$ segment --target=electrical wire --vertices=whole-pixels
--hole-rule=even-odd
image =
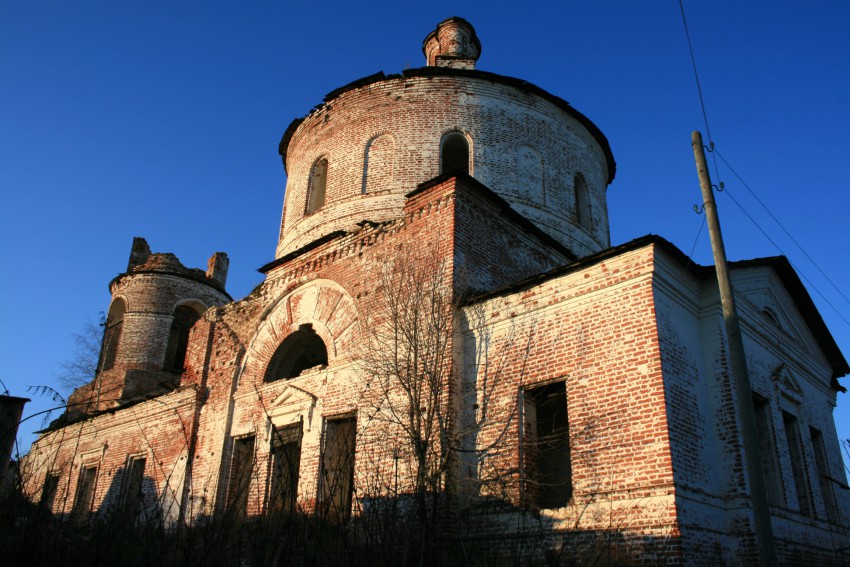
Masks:
[[[714,165],[715,177],[719,179],[717,160],[712,151],[714,146],[713,139],[711,135],[708,118],[696,63],[692,43],[689,32],[682,0],[679,0],[679,5],[691,60],[695,78],[701,110],[704,120],[706,131],[706,136],[709,143],[708,147],[710,151]]]
[[[686,266],[686,269],[690,268],[691,265],[697,265],[693,260],[693,256],[701,234],[705,226],[706,222],[706,215],[701,213],[702,221],[699,227],[688,257],[688,262]],[[675,302],[670,302],[667,307],[666,311],[664,313],[664,319],[668,319],[673,308]]]
[[[708,139],[710,148],[714,147],[711,135],[708,118],[696,63],[682,0],[678,0],[683,24],[695,78],[700,105],[706,129],[706,135]],[[705,225],[706,221],[705,214],[703,218],[690,252],[689,257],[689,263],[691,261],[701,233]],[[714,164],[715,176],[719,179],[718,169],[716,159],[712,156]]]
[[[706,223],[706,215],[702,213],[702,221],[699,228],[691,248],[688,259],[689,259],[689,262],[692,262],[692,258],[699,240],[701,234]]]
[[[850,327],[850,322],[814,284],[788,257],[781,248],[756,221],[727,188],[723,191],[762,234],[788,261],[801,278],[805,280],[808,284],[838,316],[842,320]]]
[[[785,234],[797,247],[809,261],[847,303],[850,304],[850,300],[816,262],[770,210],[767,206],[749,186],[719,151],[715,150],[721,160],[767,213],[770,217],[782,230]]]
[[[753,196],[770,216],[822,275],[849,305],[850,300],[826,274],[820,267],[781,223],[720,153],[716,150],[711,133],[692,43],[682,0],[679,0],[679,6],[697,88],[700,105],[705,125],[708,142],[708,150],[711,155],[714,166],[715,178],[720,179],[717,161],[718,156],[735,176]],[[850,322],[826,297],[798,267],[789,258],[789,262],[795,270],[838,316],[850,327]],[[782,255],[788,257],[779,246],[727,189],[723,190],[753,224]],[[724,187],[721,182],[720,187]]]

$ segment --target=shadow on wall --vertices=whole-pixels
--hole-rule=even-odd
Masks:
[[[116,472],[104,496],[103,502],[97,510],[92,512],[92,517],[107,518],[110,524],[115,524],[131,526],[145,526],[149,527],[162,525],[164,519],[169,517],[169,507],[163,506],[163,497],[158,495],[156,484],[152,478],[139,473],[140,467],[139,462],[143,467],[145,459],[131,459],[127,466],[123,467]]]
[[[353,516],[346,522],[299,509],[285,508],[260,516],[238,519],[233,515],[199,518],[191,525],[166,526],[150,478],[144,476],[140,493],[133,494],[127,487],[136,488],[132,463],[115,475],[102,507],[84,519],[71,515],[55,516],[16,493],[0,506],[0,554],[7,565],[312,565],[392,566],[403,565],[582,565],[679,564],[679,538],[629,535],[613,531],[556,530],[552,520],[497,499],[482,499],[460,510],[448,505],[444,496],[430,496],[428,504],[436,513],[422,525],[411,495],[355,501]]]

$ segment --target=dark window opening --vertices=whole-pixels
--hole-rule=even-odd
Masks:
[[[269,504],[269,512],[291,515],[296,509],[297,491],[298,487],[301,449],[302,427],[301,423],[275,428],[272,433],[271,447],[272,465]]]
[[[191,329],[200,318],[200,314],[193,308],[186,306],[179,306],[175,310],[167,344],[165,363],[164,370],[174,372],[181,372],[184,370],[185,360],[188,347],[189,335]]]
[[[253,466],[255,437],[251,436],[233,440],[233,449],[231,461],[230,474],[227,491],[227,508],[225,512],[225,516],[238,520],[244,519],[247,513],[249,489]]]
[[[84,521],[88,520],[92,508],[94,496],[97,473],[97,466],[90,466],[81,468],[78,484],[76,496],[72,512],[80,521]]]
[[[60,477],[56,474],[48,474],[45,479],[42,492],[40,499],[39,504],[43,509],[52,512],[58,488]]]
[[[469,146],[465,136],[459,133],[449,133],[443,140],[441,150],[441,160],[440,173],[447,173],[453,171],[459,171],[469,174]]]
[[[809,516],[813,516],[813,509],[811,503],[811,499],[803,453],[801,434],[798,421],[796,417],[788,413],[783,411],[783,420],[795,486],[798,497],[799,507],[800,513]]]
[[[773,311],[769,308],[766,307],[762,309],[762,312],[770,322],[776,326],[780,326],[778,319]]]
[[[753,402],[759,449],[767,489],[769,504],[783,505],[784,501],[776,455],[769,401],[753,392]]]
[[[583,177],[577,174],[574,178],[574,194],[576,214],[576,223],[587,230],[591,230],[591,210],[588,189]]]
[[[266,382],[297,377],[306,370],[320,366],[326,366],[328,362],[327,349],[324,342],[309,325],[302,325],[299,330],[289,335],[281,344],[273,355],[268,367],[264,378]]]
[[[134,521],[138,515],[142,512],[144,503],[143,484],[146,459],[142,457],[130,458],[126,468],[123,482],[120,506],[120,513],[125,520]]]
[[[564,507],[572,496],[572,477],[566,391],[564,381],[524,391],[523,399],[523,464],[525,499],[529,505],[538,509]]]
[[[305,213],[310,214],[318,210],[324,205],[327,181],[328,159],[322,158],[315,163],[312,167],[308,183],[308,195]]]
[[[320,484],[320,495],[321,505],[320,510],[324,513],[327,520],[334,523],[344,523],[349,519],[352,505],[356,427],[356,417],[351,417],[327,420],[322,450]]]
[[[822,433],[818,430],[814,428],[810,428],[810,432],[815,459],[817,473],[821,490],[823,496],[826,515],[826,519],[831,522],[836,524],[840,523],[839,510],[835,495],[832,477],[829,470],[827,455]]]
[[[108,315],[105,324],[104,334],[98,364],[98,372],[109,370],[114,366],[118,349],[126,306],[124,302],[121,298],[116,298],[110,307]]]

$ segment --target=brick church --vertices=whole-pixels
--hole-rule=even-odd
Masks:
[[[616,538],[618,552],[639,563],[750,564],[757,561],[749,486],[766,484],[777,551],[782,562],[842,563],[850,543],[850,499],[833,417],[839,382],[850,369],[795,271],[784,257],[760,258],[731,264],[750,375],[764,479],[754,479],[747,469],[714,268],[695,264],[670,242],[652,235],[612,246],[605,192],[615,177],[615,160],[606,138],[593,122],[562,99],[528,82],[476,69],[482,46],[469,22],[450,17],[424,39],[426,66],[391,75],[377,73],[336,89],[284,132],[279,148],[287,180],[275,258],[260,269],[266,279],[247,296],[235,301],[225,290],[228,256],[217,251],[205,270],[184,267],[173,254],[152,252],[144,238],[134,238],[126,271],[109,283],[111,295],[97,375],[71,395],[66,412],[40,435],[22,465],[29,496],[58,515],[92,518],[155,512],[165,525],[221,517],[247,522],[281,513],[323,518],[340,526],[355,526],[390,500],[413,510],[415,498],[442,495],[446,507],[467,512],[461,530],[477,523],[481,540],[513,539],[535,531],[540,558],[576,539]]]

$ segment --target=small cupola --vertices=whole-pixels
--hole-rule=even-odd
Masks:
[[[481,44],[472,25],[464,19],[459,17],[451,17],[439,23],[434,31],[428,34],[423,43],[423,50],[428,66],[447,67],[465,69],[474,69],[481,52]]]

